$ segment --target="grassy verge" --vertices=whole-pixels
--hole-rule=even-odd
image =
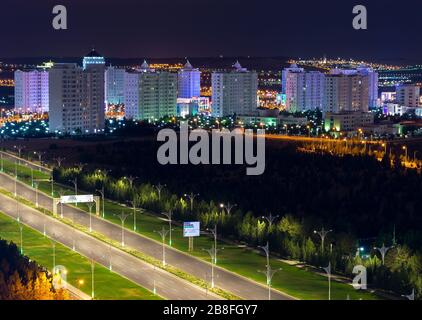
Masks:
[[[161,299],[146,289],[137,285],[131,281],[118,275],[99,264],[95,264],[95,295],[96,299],[109,300],[156,300]],[[56,265],[61,265],[65,266],[68,272],[67,277],[67,281],[87,294],[91,296],[91,263],[87,258],[56,242]],[[41,265],[51,270],[53,266],[52,247],[50,240],[37,231],[26,226],[23,226],[23,253]],[[2,238],[20,245],[20,236],[18,224],[15,220],[1,213],[0,214],[0,238]]]
[[[210,291],[228,300],[240,300],[242,299],[226,291],[216,287],[214,288],[210,288],[208,283],[179,269],[169,265],[163,266],[161,261],[130,248],[121,246],[120,242],[111,239],[98,232],[90,232],[87,227],[73,223],[71,220],[64,218],[63,219],[58,216],[54,216],[52,212],[42,208],[37,208],[34,204],[27,200],[18,196],[17,200],[21,203],[43,213],[60,221],[101,241],[111,245],[146,262],[170,273],[194,284]],[[14,199],[13,193],[0,188],[0,193]]]
[[[272,257],[270,264],[273,269],[283,268],[282,270],[274,275],[272,284],[274,288],[300,299],[328,299],[328,283],[327,278],[308,270],[299,268],[282,262]],[[256,281],[265,285],[266,277],[256,271],[265,269],[266,261],[263,256],[247,248],[219,241],[217,246],[225,248],[219,254],[218,265],[227,270]],[[137,213],[136,232],[142,235],[160,242],[160,236],[153,230],[160,230],[163,226],[168,228],[168,223],[152,214],[146,213]],[[333,299],[362,299],[366,300],[379,299],[376,295],[366,292],[356,291],[349,285],[343,283],[332,281],[331,295]],[[201,249],[210,248],[213,244],[213,238],[202,236],[194,239],[194,250],[188,254],[209,262],[211,257]],[[118,214],[123,211],[133,213],[133,209],[105,200],[105,219],[119,225],[121,221],[113,214]],[[183,229],[178,226],[173,226],[174,230],[172,234],[172,246],[180,251],[188,253],[188,239],[183,238]],[[20,166],[18,171],[23,180],[30,185],[30,170],[26,167]],[[48,194],[51,194],[51,184],[47,182],[40,182],[40,190]],[[55,191],[67,194],[72,194],[72,188],[55,185]],[[125,225],[129,230],[134,230],[133,216],[127,219]],[[88,206],[80,204],[79,208],[88,212]],[[49,177],[45,174],[39,173],[44,175],[44,179]]]

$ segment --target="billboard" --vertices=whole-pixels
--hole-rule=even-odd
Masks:
[[[200,222],[184,222],[183,227],[183,236],[186,237],[199,237],[200,235]]]
[[[64,204],[77,203],[85,203],[94,202],[94,196],[92,195],[73,195],[69,196],[63,196],[60,198],[60,202]]]

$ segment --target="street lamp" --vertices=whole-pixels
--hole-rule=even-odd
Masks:
[[[408,148],[405,146],[402,147],[402,148],[405,152],[405,164],[407,162],[408,158]]]
[[[215,286],[215,276],[214,269],[217,253],[220,250],[213,246],[209,249],[202,249],[207,252],[208,252],[211,258],[211,288],[214,288]],[[222,249],[224,249],[223,247]]]
[[[212,233],[214,238],[214,247],[217,248],[217,225],[216,223],[213,229],[211,229],[207,228],[206,230]],[[217,253],[214,258],[214,263],[217,264]]]
[[[130,188],[131,190],[133,186],[133,183],[137,178],[138,177],[129,176],[124,178],[128,181]]]
[[[161,236],[162,240],[162,265],[165,266],[166,266],[165,253],[165,239],[167,235],[169,232],[169,230],[166,230],[163,226],[161,231],[155,231],[154,229],[154,232],[159,234]]]
[[[19,163],[20,165],[21,161],[20,163],[21,154],[22,150],[26,147],[24,146],[18,145],[17,147],[15,144],[14,148],[18,151]]]
[[[53,264],[53,269],[51,270],[55,270],[56,266],[56,244],[54,240],[55,236],[54,232],[50,238],[50,241],[52,246],[52,250]]]
[[[43,171],[41,170],[42,162],[42,157],[47,153],[39,151],[38,152],[36,151],[33,153],[38,156],[38,159],[40,164],[39,171]]]
[[[125,246],[124,227],[125,220],[130,216],[130,213],[124,213],[122,210],[122,213],[118,215],[115,214],[115,216],[116,216],[120,219],[121,223],[121,244],[123,248]]]
[[[415,299],[415,290],[413,289],[411,294],[409,295],[403,295],[401,296],[411,301],[414,301]]]
[[[92,253],[91,254],[91,287],[91,299],[93,300],[95,297],[95,280],[94,276],[95,270],[95,262]]]
[[[74,185],[74,189],[75,195],[78,195],[78,181],[76,176],[74,179],[68,181]]]
[[[92,232],[92,209],[94,205],[94,202],[90,202],[86,205],[88,205],[89,211],[89,232]]]
[[[193,208],[194,200],[198,195],[199,197],[199,194],[195,194],[192,192],[189,194],[184,194],[184,196],[188,198],[190,201],[191,212],[193,212]]]
[[[385,261],[385,257],[388,251],[393,248],[393,246],[389,247],[385,247],[384,243],[383,246],[381,248],[375,247],[374,248],[374,249],[379,251],[381,255],[382,259],[382,263],[384,266]]]
[[[53,159],[53,160],[57,162],[57,166],[60,168],[61,167],[63,162],[65,159],[66,158],[58,157]]]
[[[273,270],[270,265],[270,256],[269,243],[268,240],[266,246],[259,246],[260,250],[261,249],[265,252],[266,256],[266,269],[267,270],[263,271],[258,270],[258,272],[265,274],[267,279],[268,293],[268,300],[271,300],[271,293],[272,279],[275,273],[281,270],[281,268],[279,269]]]
[[[274,222],[279,216],[280,215],[273,216],[271,213],[267,216],[263,216],[260,218],[267,220],[268,224],[269,222],[269,226],[268,230],[270,231],[272,227],[272,225]]]
[[[169,224],[169,245],[172,246],[172,214],[173,214],[172,210],[167,211],[169,212],[162,212],[162,214],[166,216],[168,220]]]
[[[154,186],[157,190],[158,192],[159,201],[161,201],[161,195],[162,189],[166,186],[165,184],[163,185],[162,186],[160,182],[158,185]]]
[[[38,198],[38,189],[39,185],[38,182],[34,182],[33,184],[35,188],[36,194],[36,196],[35,203],[37,209],[39,207]]]
[[[50,179],[51,183],[51,196],[54,197],[54,175],[52,171]]]
[[[331,300],[331,262],[329,262],[328,266],[323,268],[326,273],[327,273],[328,279],[328,300]]]
[[[228,202],[227,204],[221,203],[220,206],[221,208],[226,209],[226,210],[229,216],[230,214],[232,209],[236,206],[238,205],[234,204],[231,204]]]
[[[325,239],[328,233],[332,232],[334,230],[325,230],[323,226],[322,229],[320,231],[314,230],[314,234],[318,234],[320,236],[321,240],[321,248],[322,254],[324,251],[324,245]]]
[[[18,224],[20,232],[20,252],[22,256],[23,254],[23,226],[18,220]]]
[[[14,187],[14,194],[16,198],[17,195],[17,187],[18,173],[18,169],[17,162],[15,159],[15,172]]]
[[[134,219],[133,224],[133,231],[135,231],[136,233],[137,227],[137,223],[136,218],[137,208],[140,203],[140,200],[138,196],[134,195],[134,197],[132,201],[131,202],[133,210],[133,215]]]
[[[277,269],[273,270],[269,264],[266,266],[266,270],[258,270],[258,272],[263,273],[265,276],[266,274],[266,280],[268,288],[268,300],[271,300],[271,296],[272,280],[273,277],[277,272],[282,270],[282,268]]]

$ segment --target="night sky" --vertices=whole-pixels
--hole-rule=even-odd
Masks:
[[[106,57],[134,58],[138,57],[231,56],[278,56],[309,57],[326,55],[333,58],[338,56],[377,60],[404,60],[422,63],[422,44],[420,40],[422,0],[403,0],[399,1],[385,0],[316,0],[312,1],[260,0],[0,0],[0,57],[59,56],[82,56],[93,46]],[[67,5],[69,30],[56,32],[50,24],[53,18],[52,9],[55,4]],[[352,7],[358,4],[365,4],[368,10],[368,31],[357,31],[352,28]]]

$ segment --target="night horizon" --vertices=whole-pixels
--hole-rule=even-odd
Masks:
[[[422,48],[422,43],[410,40],[416,36],[416,15],[422,4],[407,0],[405,5],[397,6],[396,1],[360,1],[368,8],[368,30],[354,30],[351,25],[353,7],[357,1],[343,1],[323,0],[300,8],[295,4],[286,4],[276,0],[253,1],[231,1],[227,4],[208,0],[201,1],[181,0],[174,2],[164,1],[145,1],[141,4],[132,0],[121,0],[117,9],[115,1],[92,1],[88,3],[63,1],[68,10],[68,30],[55,30],[50,26],[53,15],[51,11],[56,2],[50,0],[35,4],[20,0],[16,1],[5,0],[2,5],[9,9],[2,17],[3,30],[0,35],[10,46],[0,48],[0,57],[7,58],[52,56],[57,57],[78,57],[94,46],[106,57],[127,58],[154,57],[154,58],[240,56],[267,57],[339,57],[365,60],[392,61],[414,63],[421,61],[418,53]],[[5,27],[13,26],[12,30]]]

